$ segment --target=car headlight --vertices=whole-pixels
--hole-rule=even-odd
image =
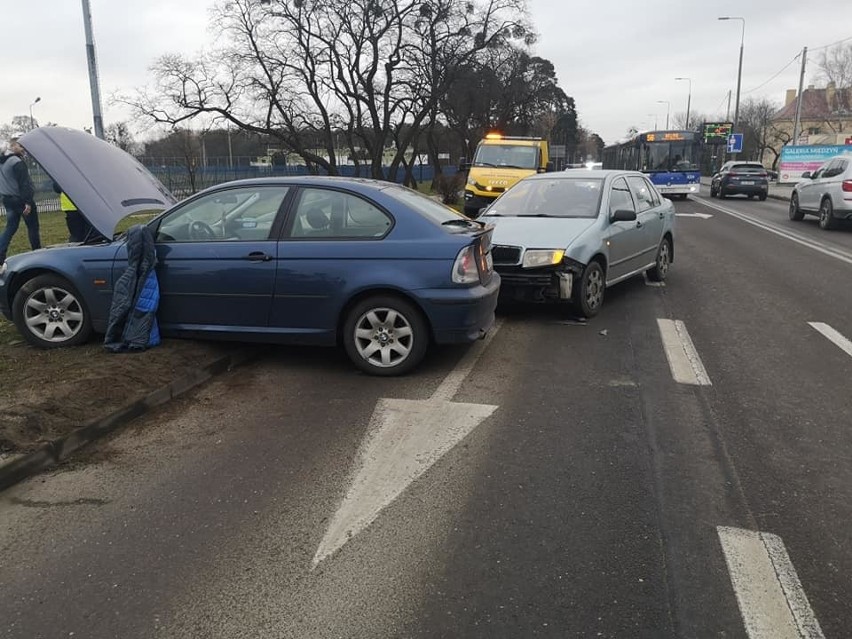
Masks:
[[[564,249],[556,250],[529,250],[524,253],[522,264],[523,268],[532,268],[559,264],[562,260],[565,253]]]
[[[469,178],[467,182],[469,186],[470,185],[476,185],[476,180],[473,178]]]

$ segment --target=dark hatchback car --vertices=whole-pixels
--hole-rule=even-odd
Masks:
[[[157,315],[162,335],[332,346],[341,343],[356,366],[370,374],[387,375],[406,373],[423,358],[429,343],[461,343],[481,338],[493,323],[501,278],[493,271],[490,253],[491,226],[469,219],[415,191],[388,182],[326,177],[263,178],[221,184],[177,203],[161,183],[129,154],[88,134],[63,128],[45,126],[20,137],[21,144],[62,187],[103,237],[113,237],[117,223],[130,214],[162,212],[146,223],[155,238],[161,299]],[[0,267],[0,310],[32,345],[47,348],[78,344],[106,328],[114,284],[127,266],[126,240],[121,234],[113,241],[56,247],[13,256]]]
[[[769,178],[767,171],[759,162],[728,161],[722,166],[719,172],[712,177],[710,192],[711,197],[717,197],[724,198],[730,195],[746,195],[750,199],[757,197],[763,202],[768,196]]]

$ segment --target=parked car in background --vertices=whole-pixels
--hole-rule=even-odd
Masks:
[[[801,175],[803,179],[794,186],[790,201],[789,214],[790,220],[801,221],[805,214],[817,215],[819,219],[819,226],[826,231],[836,228],[839,219],[852,219],[852,155],[844,155],[832,158],[813,173],[806,172]]]
[[[495,268],[502,278],[501,299],[512,300],[572,302],[581,316],[592,317],[600,311],[606,288],[630,277],[646,272],[651,280],[665,280],[674,257],[674,204],[661,196],[646,176],[639,172],[614,170],[564,171],[528,177],[506,192],[486,210],[480,219],[494,225],[492,256]]]
[[[710,196],[724,198],[731,195],[746,195],[750,200],[756,196],[763,202],[768,197],[769,176],[763,165],[757,162],[730,161],[725,163],[717,173],[712,176],[710,191]]]
[[[483,336],[493,323],[501,278],[493,272],[490,253],[491,228],[482,222],[471,220],[419,193],[387,182],[327,177],[268,178],[237,181],[210,188],[177,204],[162,184],[129,154],[87,133],[55,127],[41,127],[19,138],[22,145],[63,188],[104,238],[113,238],[117,223],[130,213],[162,212],[146,224],[155,238],[161,299],[157,315],[162,335],[330,346],[341,343],[356,366],[371,374],[390,375],[408,372],[423,358],[429,344],[468,342]],[[106,328],[114,284],[128,264],[125,238],[119,235],[115,240],[45,249],[10,257],[0,268],[0,310],[32,345],[47,348],[78,344]]]

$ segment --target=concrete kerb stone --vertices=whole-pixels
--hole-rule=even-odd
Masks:
[[[243,364],[257,356],[258,350],[251,347],[245,347],[215,359],[211,362],[153,391],[144,397],[124,405],[106,416],[96,419],[64,436],[43,445],[35,451],[18,456],[0,465],[0,492],[13,485],[69,458],[72,454],[156,408],[161,406],[219,375]]]

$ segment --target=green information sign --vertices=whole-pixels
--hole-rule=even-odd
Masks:
[[[703,139],[706,144],[712,144],[727,145],[730,136],[733,132],[733,123],[729,122],[716,122],[714,123],[704,123],[703,130]]]

